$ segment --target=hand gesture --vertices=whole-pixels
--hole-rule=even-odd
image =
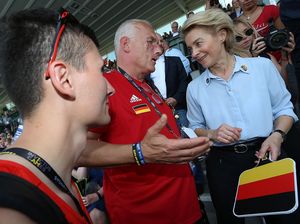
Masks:
[[[159,133],[165,126],[167,122],[167,115],[162,115],[160,119],[148,130],[142,142],[142,151],[145,159],[147,163],[154,163],[158,162],[163,163],[181,163],[185,162],[190,161],[206,153],[210,150],[211,143],[207,137],[199,137],[191,139],[170,139]]]

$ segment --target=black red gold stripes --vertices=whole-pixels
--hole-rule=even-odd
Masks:
[[[147,112],[150,112],[151,111],[148,105],[146,104],[140,104],[132,107],[135,113],[135,114],[139,114]]]
[[[291,159],[287,158],[248,170],[242,173],[240,176],[234,208],[235,215],[239,216],[243,216],[246,214],[254,214],[278,212],[292,210],[296,203],[296,194],[295,189],[297,185],[295,175],[295,162]]]

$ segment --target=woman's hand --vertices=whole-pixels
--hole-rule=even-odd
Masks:
[[[218,129],[211,131],[209,138],[215,141],[228,144],[238,141],[240,139],[240,135],[242,130],[241,128],[233,127],[230,126],[226,124],[222,124]]]
[[[274,161],[280,156],[281,152],[282,137],[279,133],[275,132],[269,136],[262,144],[260,150],[255,154],[258,159],[262,159],[267,154],[265,153],[270,153],[271,157],[271,160]]]
[[[288,54],[292,52],[294,50],[295,46],[295,41],[294,36],[291,31],[290,33],[289,31],[289,40],[287,46],[283,47],[282,46],[282,50],[286,51]]]
[[[261,54],[266,48],[266,44],[263,37],[258,37],[256,38],[255,38],[252,44],[251,49],[251,53],[253,57],[256,57],[260,55],[258,54]]]

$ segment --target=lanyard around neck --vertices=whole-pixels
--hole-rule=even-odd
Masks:
[[[61,178],[56,172],[46,161],[36,154],[32,152],[22,148],[9,148],[4,150],[0,153],[1,154],[12,154],[17,155],[25,159],[35,166],[37,168],[49,179],[54,183],[56,187],[57,187],[62,191],[70,196],[72,199],[81,215],[85,217],[89,224],[90,223],[89,219],[86,214],[81,207],[79,202],[76,198],[70,191],[67,187],[64,182]]]
[[[118,71],[128,80],[130,84],[136,88],[146,99],[151,105],[154,109],[157,114],[158,114],[160,118],[162,115],[161,111],[159,110],[155,104],[140,86],[136,84],[136,83],[129,74],[122,69],[123,68],[118,67]],[[163,98],[161,94],[155,85],[151,85],[151,86],[153,89],[151,90],[158,94],[162,101],[164,102]],[[179,137],[173,130],[169,124],[167,122],[166,126],[170,133],[172,133],[176,138],[180,138]]]

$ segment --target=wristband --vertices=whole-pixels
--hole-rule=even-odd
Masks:
[[[133,144],[132,147],[133,156],[137,165],[142,166],[140,165],[144,165],[146,164],[144,158],[143,154],[142,153],[141,143],[139,142],[140,143]]]
[[[137,165],[140,166],[141,165],[138,159],[136,149],[134,145],[136,144],[133,144],[132,147],[132,151],[134,159]]]
[[[140,142],[136,144],[135,145],[137,153],[137,156],[141,164],[141,165],[145,165],[145,162],[144,157],[142,152],[141,143]]]

